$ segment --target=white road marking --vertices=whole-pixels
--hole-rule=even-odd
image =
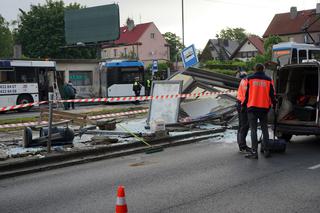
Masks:
[[[307,169],[314,170],[320,168],[320,164],[318,164],[313,166],[312,166]]]

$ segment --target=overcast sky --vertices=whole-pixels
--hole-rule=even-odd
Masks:
[[[196,48],[203,49],[208,39],[212,38],[223,29],[227,27],[241,27],[250,33],[262,36],[276,12],[277,13],[289,12],[291,6],[296,6],[298,10],[309,9],[315,8],[319,0],[184,0],[185,26],[185,45],[195,44]],[[121,26],[124,24],[127,17],[133,18],[136,24],[147,22],[154,22],[161,33],[170,32],[175,33],[182,38],[181,15],[181,4],[182,0],[119,0],[115,1],[109,0],[64,0],[66,4],[77,2],[88,7],[114,3],[118,3],[120,8]],[[43,4],[46,0],[0,0],[0,13],[7,21],[16,20],[20,8],[26,11],[30,10],[30,4]]]

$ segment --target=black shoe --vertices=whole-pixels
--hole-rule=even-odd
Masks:
[[[252,149],[250,147],[246,146],[242,147],[240,147],[239,150],[240,153],[244,153],[245,154],[253,152],[252,151]]]
[[[257,152],[252,152],[244,156],[247,158],[250,159],[258,159],[258,155]]]

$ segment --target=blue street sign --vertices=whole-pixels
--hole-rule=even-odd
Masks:
[[[158,71],[158,60],[153,60],[152,63],[152,71],[153,73]]]
[[[195,46],[193,44],[183,49],[181,53],[181,57],[183,62],[184,68],[186,68],[194,65],[198,63],[199,62],[198,59],[196,52]]]

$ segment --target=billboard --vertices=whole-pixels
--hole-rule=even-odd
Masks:
[[[65,10],[64,18],[65,24],[65,36],[67,44],[86,43],[95,43],[107,41],[113,41],[118,39],[120,35],[120,30],[119,7],[117,4],[109,4],[111,5],[106,5],[88,8],[72,10]]]

